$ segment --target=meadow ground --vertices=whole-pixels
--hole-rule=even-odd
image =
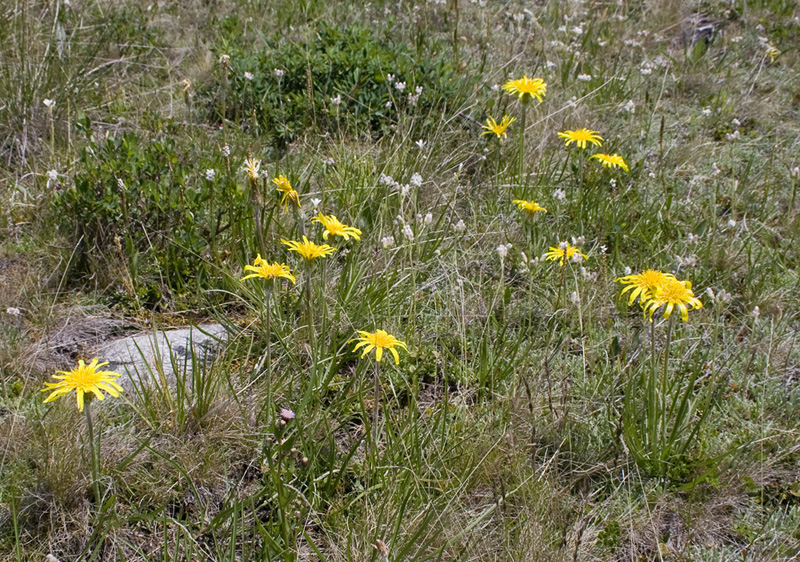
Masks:
[[[532,560],[788,560],[800,558],[799,202],[800,168],[800,10],[794,0],[537,2],[474,0],[363,3],[320,0],[140,2],[5,0],[0,9],[0,560],[227,560],[425,561]],[[221,322],[231,335],[213,361],[117,394],[108,382],[93,388],[106,398],[77,409],[74,385],[98,383],[91,370],[72,371],[124,325],[146,330],[205,322]],[[61,397],[41,393],[57,370],[70,371]]]

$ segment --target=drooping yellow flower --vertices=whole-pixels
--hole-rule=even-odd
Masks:
[[[290,280],[294,284],[296,284],[296,279],[291,273],[290,268],[284,264],[280,264],[276,262],[270,264],[261,258],[259,253],[254,261],[254,265],[246,265],[244,268],[245,272],[251,271],[254,272],[242,278],[241,281],[252,278],[262,278],[269,281],[273,281],[278,278],[285,278]]]
[[[779,50],[770,44],[767,44],[767,50],[766,54],[770,57],[770,62],[774,62],[775,60],[781,53]]]
[[[259,177],[260,164],[261,164],[260,160],[254,158],[250,157],[245,160],[243,169],[246,173],[250,181],[258,181]]]
[[[41,392],[53,391],[43,402],[46,403],[68,394],[74,390],[76,392],[77,406],[80,412],[84,410],[84,394],[90,392],[100,400],[104,400],[105,396],[100,392],[102,390],[117,398],[124,389],[115,381],[121,374],[111,371],[96,371],[100,367],[106,366],[108,362],[99,363],[97,357],[87,366],[83,360],[79,360],[78,367],[70,371],[58,371],[59,375],[52,376],[60,381],[55,383],[45,383],[45,388]]]
[[[552,261],[558,260],[560,266],[564,266],[565,260],[572,260],[579,261],[583,259],[588,259],[587,255],[580,252],[580,250],[567,242],[563,242],[557,247],[550,247],[548,252],[545,255],[545,259]]]
[[[361,356],[362,358],[375,348],[376,352],[376,359],[379,363],[382,358],[384,349],[388,349],[393,354],[396,364],[399,364],[399,355],[395,347],[400,347],[408,351],[407,345],[385,331],[378,328],[374,334],[366,331],[358,331],[359,337],[349,341],[360,341],[354,348],[353,352],[366,345]]]
[[[584,128],[574,130],[569,130],[557,133],[560,138],[565,139],[565,146],[569,146],[573,142],[581,149],[585,149],[587,146],[587,142],[591,143],[597,146],[601,146],[604,139],[597,133],[599,132]]]
[[[616,153],[612,155],[605,154],[601,153],[598,153],[591,156],[590,159],[594,159],[599,160],[604,168],[614,168],[618,167],[621,168],[627,172],[629,171],[628,165],[625,162],[623,158]]]
[[[332,254],[336,249],[326,244],[318,245],[308,240],[306,236],[303,236],[303,241],[288,241],[284,239],[281,239],[281,243],[287,245],[291,251],[297,252],[300,256],[309,261]]]
[[[312,218],[312,222],[320,223],[324,226],[325,230],[323,234],[323,239],[327,240],[330,235],[337,236],[342,236],[344,239],[349,241],[350,237],[354,238],[356,241],[360,241],[360,238],[362,231],[354,227],[348,226],[342,223],[333,215],[325,216],[320,212],[317,216]]]
[[[534,216],[538,212],[547,212],[546,208],[540,206],[537,202],[533,201],[519,200],[513,200],[513,203],[516,204],[519,210],[524,211],[530,216]]]
[[[643,305],[646,313],[649,312],[650,320],[652,321],[654,313],[664,305],[663,318],[668,319],[675,308],[680,309],[682,321],[688,321],[688,310],[702,308],[702,302],[694,296],[691,282],[687,281],[680,281],[676,279],[667,281],[657,288],[655,294],[651,296]]]
[[[628,304],[632,305],[638,296],[641,305],[644,306],[644,303],[654,296],[659,288],[668,282],[676,281],[676,279],[672,274],[666,273],[656,270],[647,270],[639,274],[628,275],[615,279],[615,282],[619,282],[626,285],[620,293],[620,299],[627,291],[631,291]]]
[[[293,202],[299,209],[301,207],[298,192],[292,187],[290,182],[285,175],[282,174],[273,179],[273,183],[277,186],[276,190],[282,193],[280,204],[284,206],[284,209],[288,211],[288,205],[289,201]]]
[[[488,117],[485,125],[481,126],[486,130],[481,134],[483,135],[495,133],[498,138],[507,136],[506,130],[510,124],[514,122],[517,118],[511,118],[507,115],[504,115],[499,125],[492,117]]]
[[[546,93],[547,84],[540,78],[529,79],[525,74],[523,78],[508,81],[503,85],[503,89],[510,94],[515,95],[519,94],[519,99],[525,102],[529,101],[535,97],[539,102],[543,102],[543,97]],[[525,97],[527,94],[529,97]]]

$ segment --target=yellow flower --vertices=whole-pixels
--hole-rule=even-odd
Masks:
[[[287,245],[291,251],[295,251],[308,261],[321,257],[325,257],[333,253],[336,249],[326,244],[318,245],[308,240],[306,236],[303,236],[303,241],[288,241],[284,239],[281,239],[281,243]]]
[[[60,381],[55,383],[45,383],[45,388],[41,392],[53,391],[43,402],[46,403],[68,394],[72,391],[76,390],[77,406],[80,412],[84,410],[84,394],[90,392],[100,400],[104,400],[104,395],[99,391],[104,390],[116,398],[123,389],[115,380],[121,374],[111,371],[97,371],[97,368],[107,365],[108,362],[99,363],[96,357],[88,366],[80,359],[77,368],[70,371],[57,371],[62,374],[52,376]]]
[[[543,102],[543,97],[546,93],[547,84],[542,79],[538,78],[529,79],[525,74],[523,78],[508,81],[503,87],[504,90],[513,95],[518,94],[521,101],[530,101],[531,98],[536,98],[539,102]],[[525,98],[526,93],[530,98]]]
[[[595,159],[599,160],[604,168],[608,168],[609,167],[614,168],[618,167],[621,168],[627,172],[629,169],[623,158],[616,153],[611,155],[599,153],[591,156],[590,159]]]
[[[507,136],[506,131],[507,127],[517,119],[515,118],[511,118],[507,115],[504,115],[499,125],[492,117],[488,117],[485,125],[481,126],[486,130],[481,134],[483,135],[495,133],[498,138]]]
[[[668,319],[675,308],[680,310],[683,322],[688,320],[688,310],[702,308],[702,302],[693,295],[691,282],[687,281],[680,281],[676,279],[667,281],[657,288],[656,292],[643,305],[645,312],[649,312],[651,322],[655,312],[664,305],[663,318]]]
[[[766,53],[770,58],[770,62],[774,62],[775,60],[781,53],[779,50],[770,44],[768,44],[767,47],[767,53]]]
[[[558,247],[550,247],[549,250],[545,255],[545,259],[552,261],[559,260],[559,265],[563,266],[566,258],[568,260],[580,261],[583,259],[588,259],[587,255],[580,252],[579,249],[566,242],[562,242]]]
[[[258,254],[253,265],[246,265],[244,268],[245,271],[251,271],[254,272],[242,278],[241,281],[252,278],[261,278],[272,281],[278,278],[286,278],[296,284],[296,279],[291,273],[290,268],[284,264],[275,263],[271,264],[261,258],[260,254]]]
[[[291,186],[291,183],[285,175],[281,174],[277,178],[273,178],[273,183],[278,187],[275,189],[283,194],[280,203],[288,212],[288,202],[291,201],[300,209],[299,193]]]
[[[513,203],[516,204],[519,210],[524,211],[530,216],[534,216],[536,212],[547,212],[546,208],[540,206],[537,202],[533,201],[518,200],[514,200]]]
[[[363,346],[366,346],[361,356],[362,358],[367,354],[374,349],[376,350],[376,359],[379,363],[382,358],[384,349],[388,349],[393,354],[396,364],[399,364],[399,355],[395,347],[400,347],[407,351],[407,347],[405,343],[396,339],[394,336],[389,334],[385,330],[378,329],[374,334],[366,331],[358,331],[359,337],[349,341],[360,341],[353,350],[354,352]]]
[[[629,275],[615,279],[615,282],[619,282],[627,286],[621,291],[620,298],[628,291],[631,291],[628,304],[631,306],[638,296],[643,307],[644,303],[654,296],[660,287],[669,282],[676,281],[676,278],[671,274],[655,270],[647,270],[639,274]]]
[[[598,132],[589,129],[583,128],[581,129],[573,130],[569,130],[557,133],[560,138],[565,139],[565,146],[569,146],[573,142],[581,149],[585,149],[587,146],[587,142],[591,143],[597,146],[601,146],[603,139]]]
[[[317,216],[312,218],[312,222],[316,222],[322,224],[325,229],[322,239],[327,240],[329,235],[340,236],[349,241],[351,235],[356,241],[360,241],[361,231],[357,228],[345,225],[338,220],[334,215],[326,216],[320,212]]]
[[[243,169],[246,173],[248,177],[251,181],[258,181],[259,177],[259,172],[261,161],[251,157],[246,159],[244,165]]]

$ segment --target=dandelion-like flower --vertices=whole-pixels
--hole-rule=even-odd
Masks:
[[[251,181],[258,181],[259,177],[260,177],[259,173],[261,162],[254,158],[250,157],[245,160],[244,164],[243,169],[246,173],[248,177]]]
[[[546,93],[547,84],[540,78],[529,79],[525,74],[522,78],[515,80],[511,80],[505,83],[502,88],[511,95],[518,95],[520,100],[527,102],[534,98],[541,102],[543,101],[543,97]]]
[[[628,275],[615,279],[615,282],[619,282],[626,285],[620,293],[621,298],[626,292],[630,291],[628,304],[632,305],[638,296],[641,306],[655,295],[659,288],[669,282],[677,281],[672,274],[666,273],[656,270],[647,270],[641,273],[632,275]]]
[[[590,159],[595,159],[601,162],[604,168],[621,168],[628,173],[629,169],[628,166],[625,162],[623,158],[616,153],[612,155],[605,154],[601,153],[598,153],[591,156]]]
[[[580,129],[574,130],[569,130],[557,133],[560,138],[565,139],[565,146],[568,146],[574,142],[578,148],[583,149],[587,148],[587,143],[591,143],[597,146],[601,146],[604,139],[600,136],[598,132],[589,129],[584,128]]]
[[[288,203],[291,201],[300,209],[299,193],[291,186],[291,183],[285,175],[282,174],[273,179],[273,183],[277,186],[276,190],[282,193],[280,204],[284,206],[284,209],[288,211]]]
[[[96,357],[88,366],[80,359],[77,367],[71,371],[60,371],[52,377],[60,381],[55,383],[45,383],[45,388],[41,392],[53,391],[43,402],[46,403],[68,394],[74,390],[76,393],[78,411],[83,411],[85,399],[83,394],[91,392],[99,400],[104,400],[104,396],[101,391],[105,391],[116,398],[123,389],[116,381],[120,374],[112,371],[98,371],[97,369],[108,364],[108,362],[99,363]]]
[[[667,320],[675,309],[680,310],[682,321],[688,321],[688,310],[702,308],[702,302],[693,294],[691,281],[680,281],[676,279],[663,283],[656,291],[643,305],[645,312],[649,312],[650,319],[652,321],[654,313],[663,306],[664,307],[663,316]]]
[[[362,231],[354,227],[348,226],[342,223],[333,215],[326,216],[320,212],[317,216],[312,218],[312,221],[323,225],[325,229],[322,239],[327,240],[330,235],[337,236],[342,236],[345,240],[349,241],[350,237],[354,238],[356,241],[360,241],[360,238]]]
[[[780,51],[772,45],[771,44],[767,44],[767,50],[766,54],[770,57],[770,62],[774,62],[777,57],[781,54],[781,51]]]
[[[565,260],[582,259],[586,259],[589,257],[585,254],[581,253],[579,249],[567,242],[563,242],[557,247],[550,247],[548,252],[545,255],[545,259],[551,261],[559,260],[559,266],[564,266]],[[580,256],[580,258],[576,258],[576,256]]]
[[[361,356],[362,358],[375,348],[376,351],[376,359],[379,363],[382,358],[384,349],[388,350],[393,354],[396,364],[399,364],[399,355],[395,347],[400,347],[408,351],[406,344],[383,330],[379,329],[374,333],[364,331],[358,331],[359,337],[349,341],[360,341],[354,348],[353,352],[366,345]]]
[[[306,236],[303,236],[303,241],[288,241],[284,239],[281,239],[281,243],[287,245],[291,251],[297,252],[300,256],[309,261],[332,254],[336,249],[326,244],[318,245],[308,240]]]
[[[517,205],[518,209],[525,212],[530,216],[534,216],[538,212],[547,212],[547,209],[541,206],[537,202],[533,201],[519,200],[514,200],[513,203]]]
[[[503,137],[507,137],[506,130],[510,124],[514,122],[517,118],[511,118],[507,115],[504,115],[500,123],[497,123],[492,117],[488,117],[485,125],[481,126],[486,130],[481,134],[483,135],[495,133],[498,138]]]
[[[261,258],[259,253],[254,261],[254,265],[247,265],[243,268],[245,272],[249,271],[253,272],[241,279],[241,281],[252,278],[262,278],[271,281],[280,278],[285,278],[290,280],[294,284],[296,284],[296,279],[291,273],[290,268],[286,265],[275,262],[271,264]]]

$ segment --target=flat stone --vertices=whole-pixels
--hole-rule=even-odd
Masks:
[[[144,333],[107,342],[97,348],[93,356],[110,363],[104,369],[119,372],[122,376],[116,381],[130,394],[136,386],[162,386],[162,379],[174,389],[179,375],[185,382],[187,392],[191,391],[193,359],[197,360],[199,364],[197,368],[206,369],[213,358],[218,346],[227,340],[227,331],[221,324],[205,324],[192,327]]]

